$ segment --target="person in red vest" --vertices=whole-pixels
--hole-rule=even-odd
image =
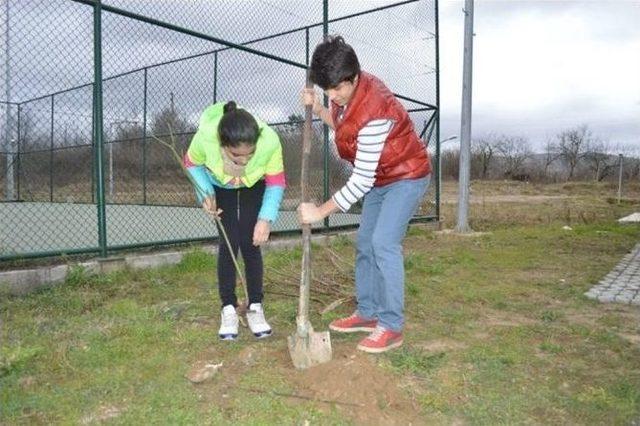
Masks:
[[[298,218],[301,224],[317,223],[334,212],[346,212],[357,200],[364,199],[357,237],[355,276],[357,309],[351,316],[333,321],[329,328],[339,332],[371,332],[357,345],[358,349],[372,353],[380,353],[402,345],[404,320],[404,273],[402,243],[409,223],[425,193],[430,182],[431,164],[428,152],[416,133],[412,122],[406,110],[381,80],[361,69],[355,50],[339,36],[329,36],[314,49],[310,69],[310,80],[321,87],[330,100],[330,109],[325,109],[313,89],[303,89],[303,104],[312,106],[313,112],[335,131],[335,143],[340,156],[353,165],[353,171],[345,185],[323,204],[303,203],[298,207]]]

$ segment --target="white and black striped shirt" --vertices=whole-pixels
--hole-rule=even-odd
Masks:
[[[338,191],[332,197],[334,201],[343,212],[348,211],[352,205],[370,191],[374,184],[376,175],[376,171],[384,145],[394,123],[392,120],[384,119],[377,119],[369,122],[359,131],[357,139],[357,147],[353,170],[351,175],[346,184]]]

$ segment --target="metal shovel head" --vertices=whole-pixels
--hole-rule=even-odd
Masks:
[[[310,330],[306,336],[301,336],[297,333],[288,337],[288,344],[290,355],[296,369],[304,369],[330,361],[332,357],[332,351],[329,332],[315,332]]]

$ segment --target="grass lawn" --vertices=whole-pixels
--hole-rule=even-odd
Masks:
[[[403,348],[374,357],[354,349],[362,335],[332,335],[333,361],[306,371],[294,370],[287,351],[286,336],[294,332],[297,300],[277,294],[277,285],[267,284],[265,306],[275,336],[258,342],[243,328],[238,342],[218,342],[219,301],[215,284],[215,258],[195,249],[177,266],[144,271],[125,271],[103,276],[89,276],[77,269],[64,285],[25,297],[1,299],[0,424],[32,423],[197,424],[431,424],[629,424],[640,421],[640,308],[626,305],[595,303],[582,295],[601,278],[640,240],[640,226],[617,224],[614,219],[640,209],[639,188],[630,188],[620,206],[611,200],[616,193],[604,184],[530,186],[522,184],[473,182],[470,225],[484,235],[469,237],[435,233],[430,227],[413,225],[405,242],[407,324]],[[298,274],[299,249],[266,253],[265,265],[293,275]],[[318,312],[333,300],[314,302],[312,322],[316,330],[326,330],[330,320],[352,311],[353,303],[346,303],[322,316]],[[184,375],[206,363],[223,364],[212,379],[194,386]],[[453,185],[445,185],[442,212],[447,227],[454,223]],[[344,237],[332,243],[331,249],[352,264],[355,247]],[[316,263],[316,274],[329,265]]]

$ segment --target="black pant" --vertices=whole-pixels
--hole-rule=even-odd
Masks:
[[[249,303],[262,303],[263,295],[263,263],[260,247],[253,246],[253,234],[265,189],[265,184],[263,179],[250,188],[228,189],[216,188],[216,199],[217,207],[223,210],[221,219],[236,259],[240,248],[245,266],[245,275],[247,283],[249,298]],[[219,232],[218,266],[217,270],[220,296],[223,306],[230,305],[237,306],[237,298],[235,293],[236,277],[236,270],[226,242],[221,232]]]

